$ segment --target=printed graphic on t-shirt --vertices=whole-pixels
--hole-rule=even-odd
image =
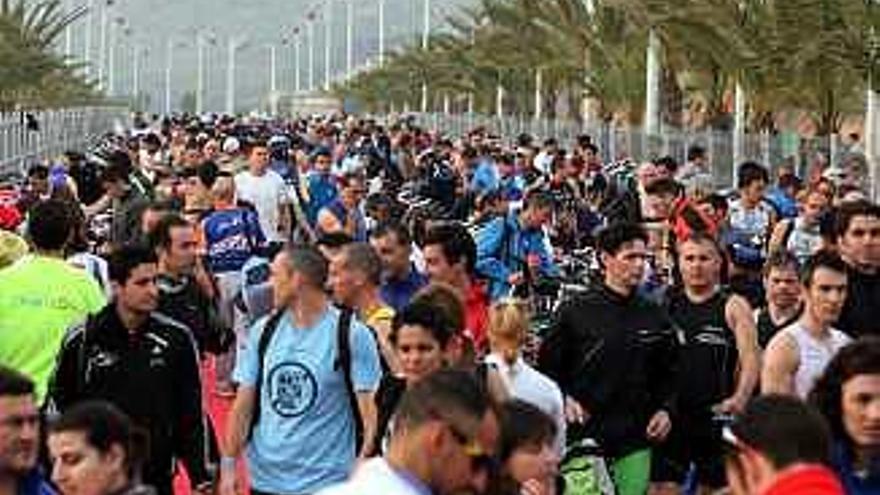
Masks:
[[[279,415],[286,418],[293,418],[305,414],[315,403],[318,395],[317,382],[311,370],[299,362],[284,362],[275,366],[268,375],[268,386],[269,401],[274,411]]]

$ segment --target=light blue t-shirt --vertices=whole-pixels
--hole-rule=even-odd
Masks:
[[[313,493],[326,486],[344,481],[349,475],[355,459],[355,426],[342,371],[333,369],[337,356],[337,329],[340,310],[329,306],[318,323],[312,328],[293,328],[289,311],[283,316],[267,349],[262,369],[260,416],[246,449],[252,488],[269,493]],[[377,345],[370,330],[354,318],[350,332],[352,381],[356,392],[373,392],[377,390],[381,374]],[[236,364],[234,380],[245,386],[255,386],[259,367],[258,346],[267,318],[262,318],[252,327]]]

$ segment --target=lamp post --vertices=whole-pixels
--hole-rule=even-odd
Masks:
[[[101,91],[106,90],[105,70],[107,47],[107,24],[108,10],[113,4],[113,0],[106,0],[103,4],[101,9],[100,24],[99,56],[98,61],[98,86]]]
[[[354,23],[354,0],[347,0],[346,7],[346,78],[351,79],[353,75],[353,45]]]
[[[422,40],[422,46],[423,50],[427,51],[429,46],[430,26],[430,0],[424,0],[424,20]],[[427,81],[425,80],[422,85],[421,106],[421,112],[426,113],[428,109],[428,90]]]
[[[504,104],[505,92],[504,87],[501,81],[501,76],[499,72],[499,78],[498,83],[496,87],[496,115],[499,119],[503,118],[504,114]]]
[[[171,113],[171,84],[173,61],[173,38],[169,37],[166,42],[166,56],[165,75],[164,98],[164,111],[167,116]]]
[[[384,67],[385,51],[385,0],[378,0],[378,29],[379,33],[378,39],[379,45],[378,49],[379,67]]]
[[[661,50],[659,38],[653,28],[649,34],[649,41],[647,51],[646,72],[647,70],[646,85],[645,128],[646,134],[650,136],[657,135],[659,131],[660,121],[660,50]]]
[[[269,96],[270,104],[270,110],[273,116],[276,116],[278,112],[278,99],[277,76],[276,53],[276,48],[275,44],[270,44],[268,47],[270,62],[270,92]]]
[[[64,54],[66,58],[70,57],[72,54],[73,34],[72,29],[72,25],[69,23],[67,23],[64,29]],[[64,5],[65,11],[69,11],[72,0],[64,0]]]
[[[60,22],[65,25],[64,32],[64,58],[66,64],[70,64],[75,59],[75,55],[73,47],[74,31],[74,22],[84,15],[89,15],[89,7],[85,5],[74,6],[68,5],[61,16]],[[69,5],[74,0],[67,0]]]
[[[542,100],[543,73],[541,68],[537,68],[535,75],[535,100],[534,117],[536,121],[541,119],[543,107]]]
[[[132,62],[133,65],[132,70],[131,93],[135,108],[139,110],[139,94],[140,62],[141,46],[136,42],[133,47]]]
[[[324,85],[324,89],[329,91],[330,87],[331,75],[332,47],[333,9],[333,1],[327,1],[325,5],[324,34]]]
[[[234,38],[230,38],[228,42],[227,82],[226,109],[228,114],[234,114],[235,110],[235,67],[236,57],[235,57],[237,50],[242,48],[247,44],[246,40]]]
[[[186,43],[181,41],[174,43],[174,36],[167,38],[166,51],[165,82],[165,97],[164,106],[166,114],[170,114],[172,106],[172,77],[174,54],[174,49],[177,48],[187,47]]]
[[[142,105],[146,103],[142,101],[141,94],[141,57],[147,58],[149,55],[149,48],[136,43],[134,47],[134,52],[132,61],[133,65],[132,76],[132,97],[134,104],[136,110],[143,110]]]
[[[873,28],[869,30],[869,56],[867,76],[866,105],[864,127],[864,149],[869,168],[869,181],[871,185],[869,193],[875,202],[880,200],[880,145],[880,130],[878,124],[878,97],[875,83],[876,65],[880,43],[877,34]]]
[[[307,17],[308,41],[308,61],[309,65],[308,72],[308,87],[309,91],[314,91],[315,87],[315,12],[310,12]]]
[[[135,43],[132,39],[133,30],[130,26],[126,26],[122,31],[122,37],[120,38],[118,47],[122,52],[121,62],[120,64],[119,73],[116,77],[118,88],[117,92],[123,95],[129,95],[130,83],[130,78],[132,77],[133,59],[136,48],[134,47]]]
[[[116,60],[117,38],[117,31],[119,27],[124,27],[126,23],[125,19],[121,17],[115,17],[110,27],[108,53],[107,86],[107,91],[109,96],[113,96],[115,94],[116,86]]]
[[[294,28],[294,76],[295,92],[298,93],[301,91],[301,32],[299,27]]]
[[[204,42],[201,31],[197,35],[197,72],[196,97],[196,113],[200,115],[203,113],[204,72]]]
[[[205,56],[206,42],[212,46],[216,44],[216,39],[211,34],[206,41],[203,31],[199,31],[197,34],[197,76],[196,101],[196,113],[200,114],[204,112],[205,72]]]
[[[84,67],[86,77],[90,77],[92,69],[91,65],[92,61],[92,41],[94,26],[94,0],[87,0],[87,14],[85,30],[83,58],[84,62],[85,62]]]

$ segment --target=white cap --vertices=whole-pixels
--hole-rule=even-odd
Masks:
[[[240,143],[238,139],[234,137],[227,137],[224,141],[222,147],[222,151],[227,154],[232,154],[237,153],[240,149]]]

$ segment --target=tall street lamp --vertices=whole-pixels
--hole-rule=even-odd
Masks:
[[[350,79],[352,77],[353,65],[353,46],[354,24],[354,0],[347,0],[346,7],[346,78]]]
[[[126,21],[122,16],[116,16],[110,26],[108,53],[107,86],[107,92],[109,96],[114,96],[116,87],[116,66],[117,36],[117,32],[119,28],[125,29]]]
[[[294,76],[295,92],[298,93],[301,91],[301,31],[299,27],[295,27],[293,32],[294,34]]]
[[[378,50],[379,67],[384,66],[385,52],[385,0],[378,0],[378,29],[379,33],[378,42],[379,43]]]
[[[170,114],[172,107],[172,75],[174,55],[174,49],[186,47],[186,43],[182,41],[175,43],[173,37],[168,37],[166,45],[166,55],[165,78],[165,93],[164,108],[166,114]]]
[[[333,1],[328,1],[325,5],[324,34],[325,39],[324,42],[324,86],[325,90],[330,90],[331,72],[332,50],[333,7]]]
[[[242,38],[237,38],[233,37],[228,40],[227,51],[228,49],[227,74],[227,78],[226,109],[227,113],[231,115],[235,113],[235,72],[236,54],[237,50],[244,48],[247,44],[247,40]]]
[[[205,56],[206,44],[216,46],[216,38],[212,35],[205,36],[204,32],[200,30],[197,34],[197,77],[196,100],[196,113],[201,115],[204,111],[205,75]]]
[[[315,87],[315,12],[310,12],[307,17],[308,40],[308,62],[309,66],[308,71],[308,87],[309,91],[314,91]]]
[[[422,41],[422,46],[423,50],[427,51],[429,47],[430,25],[431,14],[430,7],[430,0],[424,0],[424,19]],[[421,108],[422,113],[426,113],[428,109],[428,90],[427,81],[425,80],[422,85]]]

